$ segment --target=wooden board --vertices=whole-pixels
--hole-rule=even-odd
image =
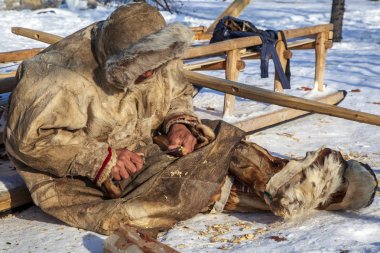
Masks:
[[[8,211],[13,208],[21,206],[32,202],[29,192],[23,180],[18,174],[9,160],[0,160],[0,212]]]
[[[262,115],[249,119],[235,123],[234,125],[248,132],[256,131],[265,128],[285,122],[311,113],[305,111],[288,108],[285,108],[280,110],[266,114]],[[340,91],[315,100],[317,101],[332,105],[336,105],[337,104],[344,99],[345,95],[344,91]]]

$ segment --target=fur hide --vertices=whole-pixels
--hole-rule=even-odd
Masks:
[[[309,152],[304,160],[298,161],[294,160],[289,162],[282,170],[271,178],[266,187],[266,191],[264,195],[265,200],[275,214],[286,218],[290,218],[302,215],[327,203],[333,193],[337,192],[344,181],[343,176],[346,167],[346,163],[339,152],[333,151],[329,149],[322,148],[315,152]]]
[[[154,70],[172,59],[179,58],[190,44],[193,35],[191,30],[182,24],[177,23],[168,26],[155,33],[145,37],[139,41],[123,51],[118,55],[112,57],[105,63],[105,75],[107,82],[120,89],[127,90],[133,85],[135,81],[140,75],[149,70]]]
[[[327,207],[327,210],[338,210],[342,209],[355,210],[365,207],[369,206],[373,201],[376,192],[377,186],[377,179],[374,173],[371,168],[367,165],[354,160],[348,160],[348,166],[344,175],[345,178],[348,182],[348,188],[346,193],[342,201],[338,203],[334,203]]]

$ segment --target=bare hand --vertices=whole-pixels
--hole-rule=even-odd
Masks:
[[[117,159],[116,164],[113,169],[112,171],[113,175],[113,179],[116,180],[126,179],[128,178],[142,169],[144,163],[143,158],[143,154],[138,154],[133,152],[126,149],[116,150],[117,155]]]
[[[194,137],[190,131],[185,125],[181,124],[174,124],[173,127],[172,125],[168,134],[169,142],[170,143],[168,149],[174,149],[181,146],[185,148],[182,150],[182,154],[185,155],[192,152],[194,149],[197,142],[196,138]]]

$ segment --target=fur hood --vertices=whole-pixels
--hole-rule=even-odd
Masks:
[[[126,48],[119,53],[106,60],[104,64],[104,77],[106,82],[119,89],[126,91],[132,87],[135,81],[140,75],[149,70],[153,70],[163,65],[171,60],[179,58],[190,45],[192,37],[192,31],[185,26],[179,23],[175,23],[167,26],[157,32],[142,38],[142,39]]]

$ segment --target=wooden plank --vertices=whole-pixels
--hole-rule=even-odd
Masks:
[[[252,37],[248,37],[235,39],[219,42],[204,46],[192,47],[188,49],[182,59],[187,59],[221,53],[235,49],[240,48],[245,48],[250,46],[259,45],[261,44],[261,39],[257,35]],[[333,24],[324,24],[315,26],[294,29],[288,30],[284,30],[285,35],[287,39],[307,36],[324,32],[328,32],[333,29]],[[40,41],[48,43],[54,43],[58,41],[63,38],[59,36],[43,32],[25,28],[15,27],[11,29],[19,33],[17,34],[24,36]],[[280,32],[278,35],[281,40],[281,33]]]
[[[328,37],[328,32],[322,32],[318,34],[317,34],[316,38],[315,57],[315,86],[317,86],[319,92],[324,90],[324,79],[326,60],[327,50],[325,46],[325,43]]]
[[[32,39],[43,42],[49,44],[53,44],[57,42],[63,38],[63,37],[44,32],[26,28],[18,27],[12,27],[11,29],[12,33],[26,37]]]
[[[194,34],[192,39],[195,40],[210,40],[212,38],[212,34],[204,33],[196,33]]]
[[[226,16],[231,16],[236,17],[240,16],[240,14],[246,7],[250,2],[250,0],[234,0],[215,20],[208,28],[206,32],[207,33],[211,34],[214,30],[219,20]]]
[[[226,60],[222,59],[220,60],[213,60],[216,61],[212,63],[208,62],[206,64],[206,62],[195,64],[189,65],[185,65],[184,68],[188,70],[198,71],[202,71],[221,70],[225,70],[226,68]],[[245,66],[245,62],[240,60],[238,60],[237,63],[237,69],[240,71],[244,70]]]
[[[184,59],[188,59],[197,57],[202,56],[212,55],[240,48],[245,48],[256,45],[260,45],[262,42],[259,36],[253,36],[251,37],[247,37],[228,40],[215,43],[203,46],[193,47],[187,50],[182,58]],[[317,34],[323,32],[330,31],[328,30],[333,28],[331,24],[324,24],[326,25],[321,25],[309,27],[287,30],[284,31],[287,39],[306,36],[312,34]],[[281,33],[279,33],[279,37],[281,40]]]
[[[26,186],[21,186],[6,192],[0,192],[0,212],[4,212],[23,205],[28,204],[33,202],[30,196],[30,194]]]
[[[285,44],[283,41],[279,40],[276,44],[276,50],[278,57],[280,61],[281,66],[285,74],[286,63],[287,65],[287,60],[284,55],[286,50],[285,45]],[[274,91],[277,92],[284,92],[279,76],[277,72],[278,71],[275,71],[274,86]]]
[[[273,104],[300,110],[323,114],[369,124],[380,126],[380,116],[368,113],[353,110],[309,100],[276,92],[274,92],[264,89],[240,83],[222,79],[201,74],[186,70],[183,70],[183,74],[189,81],[198,85],[216,90],[233,95],[266,103]]]
[[[2,73],[0,75],[0,80],[5,78],[14,77],[16,73],[16,71],[10,71],[12,72]]]
[[[237,65],[237,62],[240,58],[240,51],[239,49],[235,49],[227,52],[226,68],[225,75],[227,80],[236,81],[238,80],[239,72]],[[234,96],[229,94],[225,94],[224,101],[224,107],[223,114],[224,116],[233,114],[235,105],[235,98]]]
[[[43,50],[43,48],[36,48],[32,49],[27,49],[0,53],[0,63],[8,62],[21,61],[30,58],[34,56]]]
[[[122,224],[119,229],[112,233],[104,242],[104,252],[107,253],[163,253],[177,253],[179,252],[170,247],[154,239],[147,234],[133,227],[126,224]]]
[[[204,32],[208,29],[204,26],[199,26],[197,27],[190,27],[190,29],[194,32]]]
[[[13,208],[18,207],[25,204],[31,203],[32,201],[30,194],[23,180],[19,174],[16,171],[10,161],[2,159],[0,162],[0,212],[8,211]],[[4,148],[2,148],[0,152],[4,153]]]
[[[305,111],[288,108],[284,108],[277,111],[262,115],[249,119],[248,119],[234,123],[234,125],[248,132],[255,131],[272,126],[306,115],[311,114]],[[342,90],[338,92],[334,93],[324,97],[315,100],[320,102],[333,105],[338,103],[344,99],[345,94]]]

